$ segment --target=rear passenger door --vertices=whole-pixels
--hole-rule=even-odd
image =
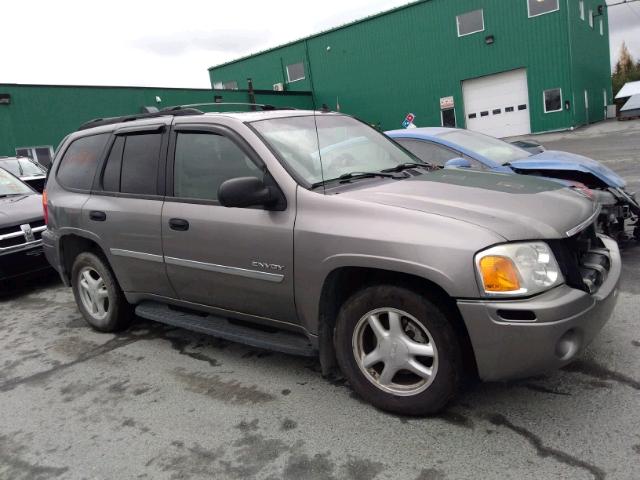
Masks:
[[[228,208],[221,206],[218,200],[218,189],[225,180],[241,177],[257,177],[269,182],[271,178],[260,158],[237,133],[227,127],[179,124],[175,127],[169,151],[174,153],[173,166],[169,161],[167,194],[162,221],[164,252],[168,275],[173,286],[182,300],[258,317],[264,317],[290,323],[296,323],[293,288],[293,230],[295,218],[295,199],[290,199],[285,211],[272,211],[261,208]]]
[[[124,128],[116,131],[110,145],[109,152],[95,180],[92,195],[83,208],[83,214],[87,228],[99,236],[106,247],[110,262],[124,291],[134,293],[144,293],[170,297],[175,296],[167,277],[163,258],[161,234],[161,220],[164,192],[164,178],[166,166],[167,136],[168,125],[157,120],[155,124]]]

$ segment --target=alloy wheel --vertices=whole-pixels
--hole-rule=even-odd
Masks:
[[[109,312],[109,294],[105,282],[98,272],[93,267],[85,267],[79,272],[78,279],[78,290],[84,307],[94,320],[101,321],[107,317]]]
[[[352,341],[353,353],[359,368],[369,381],[385,392],[400,396],[412,396],[425,391],[431,384],[437,375],[438,363],[438,352],[432,335],[416,318],[406,312],[391,308],[380,308],[365,314],[359,321],[354,330]]]

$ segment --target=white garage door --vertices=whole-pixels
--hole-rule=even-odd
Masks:
[[[531,133],[527,77],[525,68],[508,72],[463,81],[463,95],[465,110],[466,128],[500,138],[511,136],[523,135]]]

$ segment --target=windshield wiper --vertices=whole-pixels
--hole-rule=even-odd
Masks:
[[[344,182],[345,181],[377,177],[397,179],[403,179],[407,177],[405,175],[399,176],[393,173],[389,172],[349,172],[351,173],[344,174],[337,178],[332,179],[319,182],[315,183],[311,185],[311,189],[326,185],[328,183],[338,181]]]
[[[425,163],[404,163],[388,169],[382,170],[382,173],[401,172],[409,169],[416,168],[424,168],[430,170],[434,168],[432,165]]]

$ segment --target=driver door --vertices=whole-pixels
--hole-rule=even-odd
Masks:
[[[169,279],[181,300],[235,312],[292,323],[296,323],[293,284],[293,234],[295,215],[295,198],[289,200],[285,211],[270,211],[263,208],[225,208],[218,201],[218,189],[224,181],[234,178],[251,176],[261,178],[269,174],[257,154],[231,129],[222,126],[181,124],[173,128],[171,151],[175,152],[168,168],[168,194],[163,208],[162,221],[162,233],[165,261]]]

